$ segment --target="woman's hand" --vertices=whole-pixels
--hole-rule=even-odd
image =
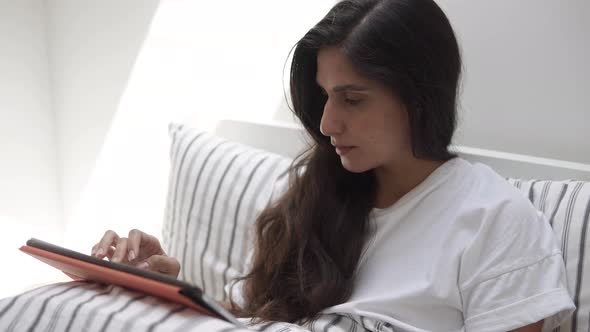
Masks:
[[[118,236],[114,231],[110,230],[106,231],[100,242],[93,246],[91,255],[101,259],[107,257],[110,261],[132,265],[144,269],[161,273],[172,277],[177,278],[180,270],[180,264],[175,258],[167,256],[163,250],[157,238],[153,236],[136,229],[132,229],[127,238]]]

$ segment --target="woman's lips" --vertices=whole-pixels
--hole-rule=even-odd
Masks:
[[[353,146],[336,146],[335,148],[338,155],[342,156],[346,154],[355,147]]]

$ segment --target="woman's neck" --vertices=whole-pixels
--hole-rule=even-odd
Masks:
[[[434,161],[411,158],[404,162],[400,162],[386,166],[383,166],[375,170],[377,181],[377,193],[375,205],[376,208],[385,208],[392,205],[422,182],[435,170],[445,162],[443,161]]]

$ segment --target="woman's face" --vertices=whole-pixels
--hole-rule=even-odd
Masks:
[[[378,82],[364,78],[355,69],[352,64],[340,49],[336,47],[327,47],[320,50],[317,59],[317,68],[316,80],[328,98],[323,111],[320,128],[323,135],[330,136],[336,152],[340,157],[343,167],[351,172],[363,172],[371,169],[386,168],[402,161],[412,159],[410,132],[408,116],[404,106],[394,95],[390,89]]]

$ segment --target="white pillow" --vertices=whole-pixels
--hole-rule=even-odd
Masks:
[[[284,182],[288,175],[291,160],[282,156],[227,140],[205,132],[172,123],[169,128],[171,139],[171,163],[165,220],[163,227],[163,245],[169,255],[177,258],[182,263],[179,278],[199,286],[209,295],[219,301],[226,301],[226,295],[222,287],[228,282],[246,271],[246,257],[253,244],[253,225],[258,215],[268,204],[274,194],[276,184]]]

